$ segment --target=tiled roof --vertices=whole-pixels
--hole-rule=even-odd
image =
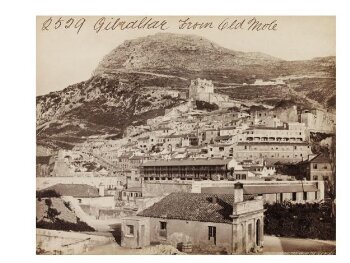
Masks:
[[[325,156],[321,154],[318,155],[311,160],[310,159],[310,163],[329,163],[330,161],[330,159]]]
[[[233,130],[237,127],[233,126],[227,126],[229,127],[223,127],[219,129],[221,130]]]
[[[230,139],[234,136],[230,135],[225,135],[223,136],[217,136],[215,139],[215,141],[221,140],[225,140]]]
[[[128,188],[123,190],[123,191],[128,192],[142,192],[142,188],[140,187],[130,187]]]
[[[208,222],[223,223],[232,223],[232,219],[230,217],[233,211],[232,205],[234,202],[234,194],[214,194],[192,193],[172,193],[150,207],[140,212],[138,216],[159,218],[168,219],[173,219]],[[212,197],[216,197],[216,202],[212,202]]]
[[[144,166],[189,166],[204,165],[208,166],[209,165],[226,165],[232,160],[230,159],[201,159],[203,160],[196,159],[198,160],[192,159],[187,159],[183,160],[163,160],[149,161],[141,165]]]
[[[98,188],[85,184],[57,184],[42,190],[54,190],[58,193],[63,196],[84,197],[97,197],[99,196],[99,192]]]

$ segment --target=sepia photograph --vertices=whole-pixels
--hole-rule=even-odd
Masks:
[[[35,199],[36,219],[36,255],[336,255],[336,16],[111,16],[36,16],[36,157],[36,195]]]

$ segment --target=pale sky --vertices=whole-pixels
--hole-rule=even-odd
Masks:
[[[179,20],[187,18],[187,16],[181,17],[148,17],[157,20],[166,19],[168,28],[165,32],[158,29],[100,31],[98,35],[94,30],[94,24],[100,17],[87,17],[79,33],[73,26],[80,17],[73,17],[75,20],[71,28],[65,29],[61,27],[53,31],[54,24],[58,17],[53,17],[53,21],[44,32],[41,25],[50,17],[37,17],[37,95],[47,94],[52,91],[61,90],[69,85],[89,79],[91,74],[103,57],[126,40],[154,34],[159,32],[189,34],[195,34],[206,38],[222,46],[236,51],[253,52],[261,52],[287,60],[297,60],[310,59],[314,57],[331,56],[336,56],[336,42],[335,17],[326,17],[312,16],[304,17],[300,16],[290,17],[254,17],[260,21],[267,24],[277,19],[277,31],[264,31],[254,32],[246,30],[218,30],[217,25],[226,18],[230,21],[246,19],[247,22],[254,16],[240,17],[242,16],[226,17],[190,17],[192,22],[196,22],[213,21],[214,28],[200,29],[195,30],[178,28]],[[132,21],[143,17],[119,17],[124,20]],[[71,17],[63,17],[65,22]],[[106,21],[112,21],[109,16]],[[113,21],[119,18],[115,16]]]

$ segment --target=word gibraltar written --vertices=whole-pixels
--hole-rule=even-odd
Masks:
[[[95,18],[87,17],[89,18],[81,17],[50,17],[42,23],[41,28],[42,31],[60,30],[75,30],[78,35],[79,33],[86,24],[97,33],[100,33],[104,31],[129,30],[157,30],[164,31],[172,27],[181,30],[199,30],[210,29],[223,31],[224,30],[233,30],[262,31],[276,31],[278,25],[276,19],[267,22],[263,22],[254,17],[249,19],[245,18],[227,18],[215,23],[209,20],[203,22],[203,18],[197,21],[189,17],[179,19],[177,24],[172,25],[165,19],[158,19],[146,17],[136,19],[130,18],[123,19],[116,17],[103,17]],[[94,19],[90,25],[90,19]]]

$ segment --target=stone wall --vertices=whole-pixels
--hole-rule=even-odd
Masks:
[[[192,184],[187,182],[174,182],[176,181],[164,182],[159,181],[155,182],[143,182],[142,187],[142,194],[144,197],[161,196],[176,192],[191,192],[192,186]]]
[[[168,244],[172,245],[176,247],[181,243],[186,242],[191,242],[193,246],[198,248],[196,249],[207,249],[214,245],[214,240],[208,240],[208,227],[211,226],[216,227],[216,249],[220,248],[224,251],[231,253],[232,243],[232,224],[228,224],[208,222],[189,221],[172,219],[167,220],[159,218],[150,218],[150,239],[151,243],[157,243]],[[160,235],[160,221],[167,222],[167,231],[166,237]]]
[[[100,244],[104,244],[114,240],[113,237],[100,236],[75,232],[70,232],[53,230],[41,229],[36,229],[36,246],[42,250],[44,254],[68,254],[66,255],[80,254],[89,250],[89,247]]]
[[[53,185],[61,183],[64,184],[86,184],[97,187],[102,183],[105,187],[107,190],[110,185],[112,187],[121,188],[121,182],[123,178],[119,177],[37,177],[36,180],[36,189],[39,190],[49,187]]]

